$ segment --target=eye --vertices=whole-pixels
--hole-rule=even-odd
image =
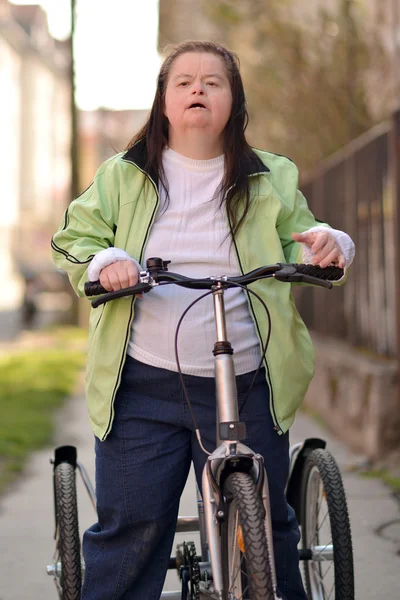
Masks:
[[[209,81],[208,83],[207,81],[207,85],[213,87],[217,87],[217,83],[213,81]]]
[[[187,86],[189,82],[185,81],[181,82],[178,85],[178,87],[185,87]]]

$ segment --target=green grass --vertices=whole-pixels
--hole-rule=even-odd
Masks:
[[[86,328],[70,325],[65,325],[61,326],[51,326],[42,330],[43,335],[49,334],[53,337],[55,345],[66,342],[70,342],[74,344],[80,344],[87,341],[88,332]]]
[[[86,355],[82,348],[69,347],[65,340],[61,341],[59,335],[55,334],[51,347],[20,352],[7,357],[0,357],[0,491],[23,469],[25,461],[30,452],[38,449],[51,442],[53,430],[54,413],[62,404],[64,399],[73,393],[76,388],[79,375],[85,363]]]
[[[377,478],[381,480],[385,484],[395,493],[400,493],[400,478],[392,474],[389,470],[385,468],[381,468],[377,469],[372,468],[364,471],[360,471],[360,475],[365,478]]]

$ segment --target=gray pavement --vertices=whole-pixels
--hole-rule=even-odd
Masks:
[[[24,473],[19,480],[0,501],[0,600],[55,600],[57,596],[53,581],[46,574],[46,565],[51,563],[53,548],[53,531],[52,470],[48,460],[52,455],[52,447],[33,454]],[[347,469],[360,459],[347,451],[341,443],[331,437],[306,415],[300,413],[292,430],[291,442],[300,441],[307,437],[321,437],[327,440],[329,448],[338,461],[341,468],[348,500],[354,543],[357,600],[393,600],[400,597],[400,514],[399,505],[388,489],[379,480],[365,479]],[[55,444],[72,444],[78,446],[78,457],[87,468],[93,481],[93,437],[87,421],[85,402],[81,397],[76,397],[67,404],[57,417],[57,434]],[[82,484],[78,478],[78,492],[81,532],[95,520],[94,512]],[[181,502],[181,515],[195,515],[196,505],[192,473]],[[171,571],[167,578],[165,589],[177,589],[176,576]],[[197,539],[191,534],[179,534],[179,540],[188,539]]]
[[[18,309],[12,309],[8,310],[0,310],[0,343],[9,342],[15,339],[19,335],[21,330],[20,319],[20,315]]]
[[[48,310],[40,310],[36,316],[31,328],[24,327],[21,321],[21,317],[20,310],[17,308],[7,310],[0,310],[0,345],[6,346],[4,345],[11,343],[16,343],[24,332],[34,332],[42,330],[47,327],[65,322],[65,311]]]

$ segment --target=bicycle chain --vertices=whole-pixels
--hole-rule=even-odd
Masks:
[[[190,600],[200,600],[200,569],[195,546],[194,542],[184,542],[183,547],[184,545],[184,565],[188,566],[189,570],[190,586]]]

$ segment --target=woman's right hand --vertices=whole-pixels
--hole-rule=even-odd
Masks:
[[[101,270],[99,278],[102,286],[108,291],[117,291],[137,284],[139,279],[139,272],[134,262],[130,260],[122,260],[111,264]]]

